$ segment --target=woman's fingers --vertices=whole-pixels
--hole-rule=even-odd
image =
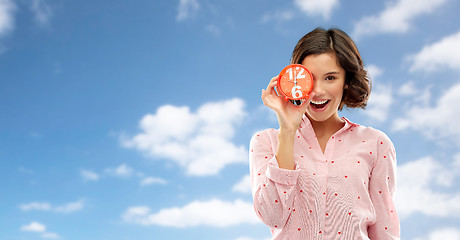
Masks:
[[[312,91],[305,100],[308,102],[310,102],[310,100],[314,97],[315,93]]]
[[[311,99],[313,98],[314,94],[312,91],[308,96],[308,97],[302,100],[302,104],[300,106],[303,110],[307,110],[306,109],[310,103]]]
[[[267,106],[271,107],[270,95],[268,93],[265,89],[262,89],[262,93],[261,96],[263,103]]]
[[[296,129],[300,123],[303,115],[310,104],[310,101],[314,95],[313,91],[306,99],[302,99],[302,103],[298,106],[295,105],[290,102],[285,100],[284,97],[277,94],[274,88],[278,83],[278,76],[274,76],[270,81],[266,89],[262,89],[261,93],[261,97],[264,104],[265,105],[275,111],[277,115],[280,127],[288,129]]]
[[[302,112],[305,112],[308,107],[310,103],[310,98],[306,98],[308,99],[304,99],[302,104],[300,106]]]
[[[280,104],[280,98],[275,91],[274,88],[277,85],[278,81],[278,76],[274,76],[270,81],[266,89],[264,90],[262,90],[262,94],[261,96],[263,101],[265,105],[270,107],[271,108],[276,109],[274,108],[279,108]]]
[[[269,83],[266,90],[270,95],[272,93],[273,89],[277,84],[278,82],[277,83],[278,76],[276,76],[272,78]]]

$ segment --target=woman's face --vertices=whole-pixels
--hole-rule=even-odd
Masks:
[[[332,52],[330,53],[326,53],[307,56],[302,62],[302,65],[306,66],[313,75],[314,83],[311,100],[307,108],[306,112],[309,118],[312,120],[320,122],[335,118],[339,121],[338,108],[341,102],[342,98],[345,80],[345,70],[337,64],[336,54]]]

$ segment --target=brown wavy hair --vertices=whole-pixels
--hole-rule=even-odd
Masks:
[[[371,92],[371,83],[366,70],[364,68],[362,59],[354,42],[348,34],[341,30],[336,28],[333,28],[326,30],[322,28],[317,28],[304,36],[299,40],[292,53],[291,64],[301,64],[304,59],[309,55],[321,54],[324,53],[335,52],[338,64],[340,66],[345,70],[345,82],[343,95],[338,110],[342,110],[343,106],[345,105],[350,108],[365,108]]]

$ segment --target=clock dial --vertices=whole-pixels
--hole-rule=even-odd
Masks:
[[[278,83],[278,88],[283,96],[284,96],[286,100],[290,99],[293,100],[298,100],[302,99],[307,98],[311,91],[313,87],[313,78],[311,74],[305,66],[298,64],[289,65],[282,70],[279,76]]]

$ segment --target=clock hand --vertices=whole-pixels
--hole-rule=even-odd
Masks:
[[[296,74],[295,69],[293,69],[294,75],[294,83],[296,87],[297,85],[297,78]]]

